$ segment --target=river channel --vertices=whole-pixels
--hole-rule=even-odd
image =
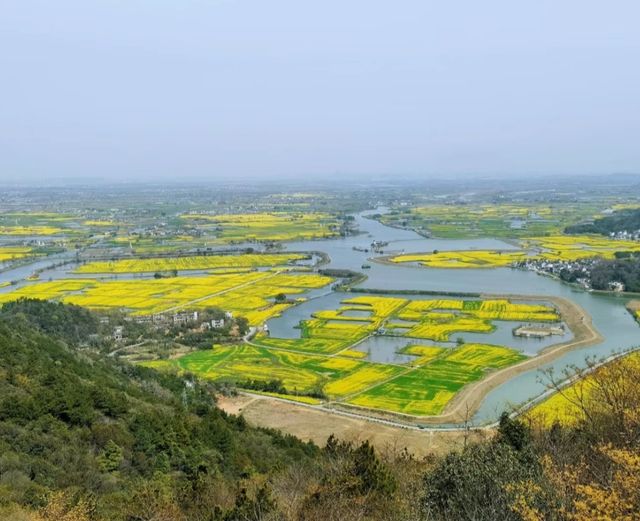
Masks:
[[[356,250],[353,247],[367,249],[374,240],[388,242],[383,255],[399,252],[429,252],[434,250],[511,249],[515,247],[500,240],[488,239],[461,240],[427,239],[411,231],[392,228],[366,217],[381,210],[380,209],[355,215],[362,234],[342,239],[288,243],[287,249],[294,251],[322,251],[331,258],[329,268],[357,270],[367,275],[368,279],[358,285],[362,288],[392,290],[416,290],[550,296],[564,297],[577,303],[591,315],[594,325],[604,339],[600,343],[568,352],[539,369],[523,373],[488,392],[472,421],[478,425],[493,422],[504,409],[525,403],[546,392],[545,380],[541,371],[551,368],[558,374],[571,365],[584,366],[586,357],[604,358],[624,350],[640,345],[640,327],[625,307],[628,297],[593,293],[577,289],[553,279],[527,271],[508,268],[486,269],[439,269],[383,264],[368,261],[374,254]],[[282,317],[272,320],[269,325],[274,337],[287,329],[289,336],[298,336],[298,331],[291,328],[302,319],[307,319],[315,309],[328,309],[351,294],[330,293],[286,311]],[[529,355],[544,345],[535,346],[535,340],[512,339],[507,345],[521,349]],[[481,335],[461,335],[468,341],[480,341]],[[370,269],[362,270],[362,264],[370,264]],[[566,336],[556,342],[567,341]]]
[[[366,274],[368,278],[359,284],[360,288],[392,291],[413,290],[452,292],[551,296],[564,297],[577,303],[591,315],[594,325],[604,339],[600,343],[568,352],[542,368],[523,373],[497,387],[487,394],[473,419],[474,424],[479,425],[493,422],[502,410],[527,403],[547,390],[540,371],[551,368],[557,373],[571,365],[584,366],[586,357],[603,358],[640,344],[640,327],[625,307],[628,297],[592,293],[577,289],[550,278],[538,275],[532,272],[508,268],[486,269],[439,269],[371,262],[372,257],[394,253],[429,252],[434,250],[513,249],[513,245],[494,239],[452,240],[440,239],[427,239],[412,231],[398,229],[386,226],[366,217],[385,210],[383,208],[354,215],[361,234],[344,238],[286,243],[286,249],[290,251],[320,251],[329,255],[330,261],[326,267],[356,271]],[[268,321],[272,337],[299,338],[300,331],[296,327],[301,320],[308,319],[314,311],[339,307],[340,301],[358,294],[334,292],[327,288],[306,293],[307,301],[284,312],[282,316]],[[540,340],[513,337],[511,332],[514,322],[498,323],[496,331],[486,335],[482,334],[462,333],[458,335],[468,342],[481,342],[508,345],[532,356],[551,343],[564,342],[571,338],[570,333],[564,336]],[[427,343],[404,338],[370,339],[359,348],[367,352],[369,360],[390,363],[403,363],[411,359],[395,352],[408,343]],[[72,254],[67,253],[41,260],[34,264],[0,272],[0,282],[23,279],[36,269],[51,265],[54,261],[71,260]],[[71,265],[42,272],[42,280],[79,276],[70,274]],[[362,251],[369,248],[374,240],[389,243],[380,254]],[[146,276],[125,274],[117,277],[122,279]],[[403,294],[403,298],[432,298],[427,296],[410,297]],[[370,265],[368,269],[361,268],[365,264]]]

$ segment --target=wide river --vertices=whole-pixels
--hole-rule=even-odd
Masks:
[[[398,252],[429,252],[434,250],[507,249],[514,247],[501,241],[492,239],[460,240],[426,239],[411,231],[392,228],[365,217],[385,210],[379,209],[355,215],[361,234],[345,238],[287,243],[286,248],[292,251],[322,251],[329,255],[331,268],[359,271],[367,275],[368,279],[358,285],[362,288],[392,290],[425,290],[429,291],[543,295],[565,297],[582,306],[592,317],[594,325],[605,339],[601,343],[569,352],[540,369],[553,368],[557,375],[570,365],[584,366],[586,357],[603,358],[640,344],[640,327],[625,307],[628,297],[589,293],[532,272],[507,268],[493,269],[439,269],[383,264],[367,261],[376,254],[354,250],[354,248],[369,249],[372,241],[376,240],[390,243],[384,249],[386,254]],[[494,421],[503,410],[528,402],[543,393],[546,389],[540,370],[533,370],[519,375],[488,393],[472,422],[478,425]],[[336,308],[341,300],[354,295],[322,289],[309,292],[307,302],[289,309],[281,316],[268,322],[273,337],[298,337],[300,332],[295,327],[300,320],[308,319],[315,310]],[[503,343],[532,355],[550,343],[569,340],[569,336],[543,341],[516,338],[511,335],[511,323],[505,323],[495,332],[486,336],[486,342]],[[361,346],[372,360],[401,363],[406,361],[404,356],[395,354],[396,348],[406,343],[407,339],[389,339],[385,338],[373,338]],[[73,254],[62,254],[25,266],[0,272],[0,282],[23,279],[35,270],[49,265],[53,262],[72,258]],[[83,275],[70,275],[69,266],[42,272],[42,280]],[[483,334],[460,333],[466,341],[483,341]],[[370,264],[370,269],[362,270],[362,264]],[[132,275],[121,275],[117,278],[132,278]],[[1,288],[0,293],[11,289]]]
[[[296,242],[287,245],[288,249],[294,251],[322,251],[330,256],[330,267],[364,272],[369,278],[358,286],[371,289],[449,291],[543,295],[565,297],[582,306],[592,317],[594,325],[605,339],[601,343],[571,351],[540,369],[523,373],[496,388],[487,395],[473,420],[474,424],[483,424],[494,421],[503,410],[526,403],[546,391],[545,380],[540,371],[552,368],[557,375],[570,365],[584,366],[586,358],[604,358],[640,344],[640,327],[625,307],[628,297],[590,293],[577,289],[550,278],[527,271],[508,268],[488,269],[439,269],[383,264],[366,261],[375,254],[354,250],[353,247],[368,248],[373,240],[390,242],[384,249],[386,254],[397,252],[429,252],[435,250],[457,250],[493,248],[506,249],[514,247],[501,241],[492,239],[458,240],[426,239],[411,231],[389,227],[365,217],[381,210],[356,214],[356,220],[363,234],[342,239]],[[269,323],[274,336],[278,336],[278,332],[292,331],[292,327],[318,309],[327,309],[327,304],[334,304],[351,295],[331,293],[322,297],[320,291],[311,301],[289,310]],[[508,345],[516,347],[517,340],[512,338]],[[370,269],[362,270],[361,265],[370,264]],[[299,336],[296,330],[286,336]]]

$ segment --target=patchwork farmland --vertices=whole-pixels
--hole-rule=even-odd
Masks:
[[[202,214],[185,214],[180,217],[186,221],[205,231],[215,231],[217,238],[223,243],[228,243],[254,241],[280,241],[303,240],[334,237],[338,235],[340,224],[336,218],[328,214],[322,213],[300,213],[272,212],[270,213],[236,214],[220,214],[216,215]]]
[[[318,310],[299,324],[300,338],[277,338],[260,331],[252,340],[239,345],[215,345],[211,349],[193,352],[175,359],[147,361],[143,364],[157,369],[187,371],[215,381],[228,380],[239,386],[308,404],[348,407],[423,417],[441,414],[465,385],[482,380],[489,373],[520,362],[526,357],[514,348],[486,343],[462,343],[453,341],[453,336],[464,332],[491,333],[499,322],[530,322],[557,323],[562,319],[554,307],[545,303],[534,304],[500,299],[455,299],[451,298],[414,300],[394,296],[346,295],[337,308]],[[82,265],[74,271],[79,274],[100,273],[114,274],[172,270],[213,270],[205,274],[152,278],[130,278],[119,280],[99,278],[72,278],[28,283],[0,294],[0,303],[23,298],[37,298],[79,305],[98,310],[123,309],[134,317],[179,311],[218,308],[245,317],[251,326],[258,328],[304,298],[305,292],[330,285],[335,279],[320,274],[296,270],[289,264],[303,258],[297,254],[250,254],[126,260]],[[382,363],[372,360],[358,345],[372,336],[399,340],[398,350],[409,359],[403,363]],[[264,384],[276,381],[273,392]],[[275,298],[285,294],[286,300]]]
[[[316,311],[311,318],[300,323],[300,338],[275,338],[262,333],[250,342],[240,346],[214,346],[211,350],[188,354],[178,359],[143,362],[148,366],[163,370],[187,371],[218,381],[230,380],[241,386],[254,386],[255,381],[267,382],[277,380],[280,386],[276,395],[281,398],[314,400],[314,405],[352,407],[357,409],[424,417],[442,414],[454,398],[467,385],[481,380],[489,373],[521,362],[528,358],[513,348],[485,343],[456,343],[449,341],[452,333],[466,331],[492,332],[496,321],[558,322],[560,317],[556,309],[548,304],[515,303],[505,299],[465,300],[457,299],[411,300],[396,297],[363,295],[344,299],[339,308]],[[412,359],[406,363],[381,363],[368,360],[367,353],[359,350],[359,343],[374,335],[407,340],[400,351]],[[403,331],[392,327],[398,320],[403,324]],[[425,343],[424,339],[440,343]]]
[[[62,279],[50,281],[38,281],[18,287],[8,292],[0,293],[0,304],[22,298],[33,298],[58,301],[83,306],[96,310],[122,309],[134,316],[144,316],[190,309],[194,310],[217,307],[246,317],[251,325],[259,325],[276,316],[295,303],[290,299],[284,302],[276,302],[275,297],[282,294],[297,297],[312,289],[324,287],[332,282],[333,278],[311,273],[283,271],[275,268],[268,271],[245,271],[194,276],[116,280],[89,278]]]
[[[74,273],[88,274],[105,273],[128,273],[157,272],[216,269],[225,268],[248,268],[282,266],[308,257],[307,255],[297,254],[246,254],[242,255],[206,255],[162,258],[134,259],[125,259],[103,262],[92,262],[79,266]]]
[[[614,259],[617,252],[629,252],[636,253],[640,252],[640,245],[637,241],[615,240],[600,236],[578,235],[553,235],[546,237],[530,237],[519,242],[521,249],[506,250],[439,251],[431,253],[421,253],[403,254],[375,260],[396,264],[411,263],[430,268],[489,268],[508,267],[520,262],[531,260],[562,261],[573,261],[596,257],[606,259]]]
[[[7,219],[4,225],[17,227],[14,232],[68,233],[77,230],[90,230],[107,243],[127,249],[136,256],[109,260],[90,258],[69,271],[69,276],[50,280],[27,280],[14,287],[1,288],[0,303],[23,298],[40,298],[74,304],[97,310],[121,309],[134,318],[216,308],[244,317],[258,333],[244,344],[218,345],[175,358],[143,362],[158,369],[190,372],[215,381],[231,381],[241,388],[315,406],[347,408],[361,412],[429,417],[444,414],[464,389],[487,378],[492,373],[518,364],[528,358],[517,349],[491,338],[500,324],[514,327],[526,323],[561,324],[560,311],[547,303],[516,302],[503,298],[466,299],[452,298],[409,299],[396,296],[346,295],[339,305],[316,310],[298,324],[299,338],[280,338],[261,331],[263,325],[304,300],[310,291],[327,287],[337,280],[309,269],[310,253],[264,251],[221,254],[206,249],[208,245],[317,239],[339,236],[343,222],[331,213],[264,212],[240,214],[211,214],[194,212],[177,214],[172,221],[178,232],[163,240],[137,234],[126,220],[104,217],[73,219],[79,226],[71,226],[69,216],[43,215]],[[617,248],[635,249],[638,245],[596,237],[558,235],[555,210],[512,207],[495,216],[489,208],[479,208],[485,228],[493,226],[492,219],[524,218],[541,223],[539,236],[517,234],[522,249],[446,251],[400,255],[386,259],[392,264],[407,263],[437,268],[503,267],[536,256],[569,259],[588,255],[613,256]],[[399,362],[374,361],[366,349],[368,339],[393,341]],[[12,259],[34,254],[28,247],[13,247],[1,253]],[[461,335],[474,334],[466,344]],[[175,248],[182,248],[182,255],[170,253]]]

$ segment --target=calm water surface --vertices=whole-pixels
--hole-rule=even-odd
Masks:
[[[331,257],[329,267],[360,271],[363,264],[370,264],[372,268],[363,271],[369,278],[359,285],[364,289],[449,291],[549,295],[568,298],[581,306],[592,316],[594,325],[605,339],[599,344],[569,352],[543,368],[552,368],[558,373],[571,364],[584,366],[585,357],[603,357],[640,344],[640,328],[624,305],[630,299],[620,296],[594,294],[579,290],[534,273],[507,268],[491,269],[434,269],[418,268],[405,265],[387,265],[372,263],[367,260],[379,254],[357,251],[352,248],[369,248],[373,240],[390,242],[384,249],[384,255],[395,253],[428,252],[435,250],[498,249],[514,249],[512,245],[493,239],[456,240],[426,239],[411,231],[392,228],[365,217],[385,209],[357,214],[355,219],[364,233],[357,236],[337,239],[288,243],[286,249],[290,251],[323,251]],[[510,406],[525,403],[546,390],[540,370],[533,370],[516,377],[495,389],[487,395],[474,418],[476,425],[495,420],[501,411]],[[331,292],[327,286],[307,293],[308,301],[289,309],[281,316],[268,322],[273,337],[298,338],[301,330],[294,328],[302,320],[308,319],[314,311],[339,307],[341,301],[357,294]],[[512,337],[511,331],[515,323],[498,321],[496,331],[490,334],[460,333],[452,337],[462,336],[467,342],[483,342],[509,345],[531,356],[550,343],[569,340],[570,335],[541,340]],[[357,347],[367,353],[371,360],[392,363],[405,363],[413,358],[408,355],[400,355],[395,352],[410,340],[403,338],[374,337]],[[24,267],[0,273],[0,282],[24,278],[36,269],[68,257],[61,254]],[[69,277],[68,267],[43,273],[41,279]],[[132,275],[120,275],[120,279],[136,277]]]
[[[576,289],[552,279],[529,272],[507,268],[491,269],[429,269],[398,265],[386,265],[371,263],[371,269],[363,271],[369,278],[359,285],[364,288],[392,290],[421,290],[550,295],[568,298],[583,307],[591,316],[595,326],[605,339],[601,343],[569,352],[541,369],[545,370],[552,367],[557,374],[570,365],[584,366],[586,357],[602,358],[640,344],[640,329],[632,316],[624,307],[629,298],[621,296],[595,294]],[[301,251],[310,249],[323,251],[331,257],[330,267],[361,271],[361,265],[375,254],[353,251],[353,246],[366,249],[373,240],[388,241],[385,254],[393,252],[429,252],[434,250],[477,249],[491,248],[510,249],[515,247],[502,241],[490,239],[458,240],[426,239],[413,232],[388,227],[364,217],[377,211],[357,215],[356,219],[364,235],[335,240],[301,242],[289,244],[287,249]],[[474,418],[476,425],[495,420],[501,411],[510,406],[525,403],[547,390],[540,370],[531,370],[498,387],[488,394]],[[274,337],[288,329],[290,336],[298,337],[299,330],[291,330],[291,324],[307,318],[313,310],[337,306],[346,295],[333,294],[323,297],[321,302],[308,302],[286,312],[284,316],[271,322],[278,326],[278,333],[272,330]],[[532,354],[540,349],[545,341],[521,339],[515,340],[511,335],[511,322],[499,332],[506,344],[520,349],[527,354]],[[478,341],[489,338],[485,335],[462,333],[466,341]],[[556,337],[546,342],[555,343],[561,340]]]

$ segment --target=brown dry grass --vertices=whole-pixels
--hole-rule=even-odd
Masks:
[[[242,414],[251,425],[278,429],[306,441],[311,440],[322,447],[331,433],[343,440],[358,442],[369,440],[379,451],[398,451],[406,448],[418,458],[431,454],[443,454],[463,445],[465,441],[465,433],[460,431],[450,432],[421,431],[373,422],[368,420],[340,415],[318,409],[274,399],[243,394],[236,397],[220,397],[218,405],[229,414]],[[476,440],[491,435],[486,431],[472,431],[467,434],[467,440]]]

